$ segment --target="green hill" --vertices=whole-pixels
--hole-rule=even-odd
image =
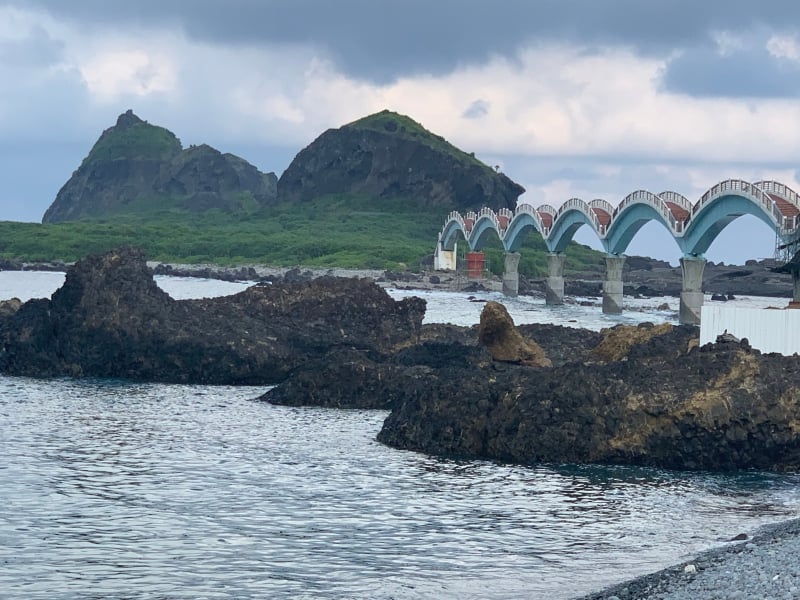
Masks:
[[[0,257],[34,262],[54,260],[73,261],[89,253],[106,251],[123,244],[142,246],[152,260],[165,262],[392,269],[417,267],[431,255],[446,215],[452,210],[478,209],[484,205],[513,208],[524,188],[405,116],[387,110],[325,132],[300,152],[280,179],[259,172],[245,160],[201,144],[184,149],[176,136],[167,129],[150,124],[128,111],[103,133],[47,211],[42,224],[0,223]],[[519,272],[530,277],[546,273],[544,242],[535,234],[526,241]],[[586,270],[601,265],[600,253],[573,244],[568,254],[567,269]],[[487,250],[492,271],[502,272],[502,250],[496,238]]]

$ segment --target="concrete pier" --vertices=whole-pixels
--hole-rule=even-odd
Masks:
[[[440,246],[442,244],[438,244],[434,256],[434,270],[446,270],[457,271],[457,244],[455,245],[453,250],[446,250]]]
[[[682,274],[682,288],[680,297],[679,320],[680,324],[699,324],[704,297],[702,290],[702,284],[704,268],[706,264],[706,259],[693,256],[685,256],[680,259]]]
[[[509,252],[504,254],[504,269],[502,287],[502,293],[507,296],[517,296],[519,288],[519,279],[518,266],[520,259],[520,253],[514,252]]]
[[[606,278],[603,285],[603,299],[602,312],[605,314],[621,314],[623,310],[623,285],[622,272],[626,256],[606,256]]]
[[[546,305],[559,305],[563,304],[564,296],[564,277],[563,277],[566,255],[562,253],[547,253],[548,276],[545,283]]]

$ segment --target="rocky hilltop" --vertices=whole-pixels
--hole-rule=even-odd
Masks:
[[[214,208],[230,212],[249,212],[276,201],[277,178],[274,173],[263,173],[246,161],[232,154],[224,154],[207,145],[194,146],[184,149],[176,136],[167,129],[149,124],[129,110],[118,118],[116,124],[104,131],[87,156],[58,193],[56,199],[44,214],[43,223],[70,221],[88,217],[104,217],[133,212],[143,213],[172,208],[191,211],[205,211]]]
[[[397,198],[424,199],[428,204],[456,210],[478,209],[485,206],[514,209],[518,198],[525,190],[502,173],[498,172],[429,131],[408,117],[386,110],[335,129],[327,130],[298,154],[277,182],[279,199],[289,201],[304,201],[329,194],[353,194],[392,199]]]

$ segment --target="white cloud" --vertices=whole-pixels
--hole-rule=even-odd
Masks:
[[[770,54],[778,58],[784,58],[793,61],[800,61],[800,43],[795,35],[783,35],[775,34],[770,37],[766,44],[766,48]]]
[[[124,97],[138,97],[172,92],[176,89],[177,81],[174,63],[166,55],[155,53],[140,48],[127,50],[114,50],[99,54],[80,66],[79,70],[90,94],[100,102],[115,102]]]

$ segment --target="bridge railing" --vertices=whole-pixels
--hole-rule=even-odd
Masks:
[[[541,217],[539,213],[544,207],[534,207],[533,205],[526,203],[517,204],[515,215],[524,214],[528,214],[533,218],[540,230],[541,235],[546,238],[549,234],[550,228],[543,225]]]
[[[605,226],[601,224],[597,216],[587,203],[581,199],[573,197],[562,204],[554,218],[554,222],[559,219],[562,215],[571,210],[575,210],[582,213],[591,221],[592,225],[601,237],[605,235]]]
[[[658,212],[664,219],[674,233],[682,233],[683,222],[678,222],[662,198],[646,190],[636,190],[624,198],[614,211],[612,215],[612,221],[628,207],[633,204],[640,203],[648,205]]]
[[[756,187],[767,193],[773,193],[785,199],[791,203],[800,210],[800,195],[791,188],[782,183],[775,181],[768,180],[766,181],[761,181],[751,184]]]
[[[451,211],[448,215],[444,224],[439,234],[439,242],[441,242],[447,228],[447,225],[452,221],[456,221],[463,232],[465,232],[466,237],[466,228],[465,224],[464,219],[461,214],[457,211]]]
[[[666,202],[671,202],[678,205],[682,208],[686,210],[691,214],[693,207],[693,205],[689,199],[680,193],[670,190],[666,190],[656,195]]]
[[[741,192],[749,195],[754,198],[764,209],[767,213],[771,215],[780,228],[783,224],[784,218],[777,204],[769,194],[764,191],[759,187],[747,181],[735,179],[730,179],[719,182],[705,193],[697,204],[695,212],[702,208],[709,201],[725,193],[732,192]]]
[[[591,208],[599,208],[605,211],[610,215],[612,215],[614,210],[614,206],[609,202],[603,199],[597,198],[589,202],[588,205]]]
[[[767,193],[776,195],[792,204],[800,212],[800,195],[791,188],[780,182],[768,180],[770,181],[760,181],[752,184]],[[775,203],[773,207],[773,213],[782,231],[781,235],[796,228],[798,224],[798,214],[792,215],[785,215],[779,210]]]

